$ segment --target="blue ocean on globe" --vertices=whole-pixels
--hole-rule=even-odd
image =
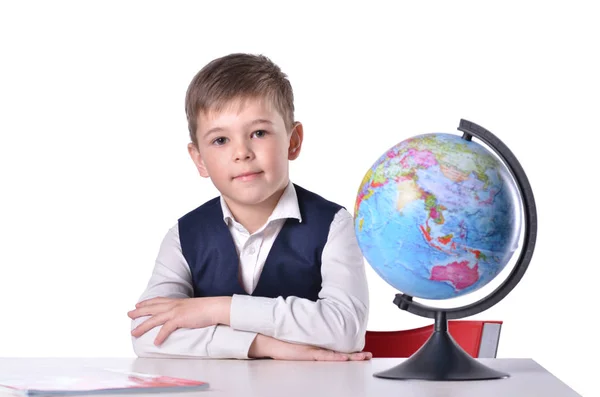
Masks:
[[[507,264],[518,247],[521,228],[521,204],[517,186],[505,165],[481,145],[452,134],[435,133],[416,136],[399,143],[384,153],[366,173],[359,188],[354,211],[355,232],[363,254],[375,272],[389,284],[406,295],[425,299],[446,299],[461,296],[480,289],[496,277]]]

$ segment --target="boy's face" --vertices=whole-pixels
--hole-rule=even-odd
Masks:
[[[209,177],[229,204],[246,206],[266,203],[289,184],[288,161],[298,157],[301,148],[303,133],[301,123],[295,123],[292,127],[292,131],[287,131],[282,117],[268,100],[233,100],[220,111],[200,112],[196,134],[198,145],[197,149],[191,142],[188,146],[189,152],[202,177]]]

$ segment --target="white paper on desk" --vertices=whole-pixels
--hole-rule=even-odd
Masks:
[[[32,368],[30,372],[14,374],[6,377],[0,373],[0,390],[9,392],[16,395],[35,396],[103,394],[148,393],[195,391],[208,389],[209,385],[207,382],[156,375],[137,373],[115,369],[82,367],[78,369],[54,369],[49,372],[47,367],[42,370]]]

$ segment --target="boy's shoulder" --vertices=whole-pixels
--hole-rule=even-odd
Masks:
[[[201,219],[205,221],[210,221],[214,219],[222,219],[223,215],[221,206],[220,201],[220,197],[216,196],[218,197],[213,198],[194,209],[190,211],[178,219],[179,225],[192,224],[197,224],[196,220]]]
[[[323,197],[323,196],[302,187],[296,184],[293,184],[297,195],[300,207],[305,202],[310,201],[308,202],[314,203],[320,206],[326,207],[337,208],[337,209],[344,208],[343,206],[337,203]]]

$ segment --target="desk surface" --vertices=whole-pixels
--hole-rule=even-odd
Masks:
[[[267,360],[209,360],[171,359],[84,358],[0,358],[0,373],[5,376],[23,371],[55,371],[60,368],[68,369],[84,366],[105,367],[194,379],[209,382],[210,390],[197,392],[173,393],[173,397],[204,396],[230,396],[259,397],[334,396],[454,397],[485,396],[570,397],[579,395],[533,360],[529,359],[480,359],[485,365],[511,374],[509,378],[499,380],[450,382],[391,380],[373,377],[373,373],[389,368],[400,363],[403,359],[375,359],[365,362],[294,362]]]

